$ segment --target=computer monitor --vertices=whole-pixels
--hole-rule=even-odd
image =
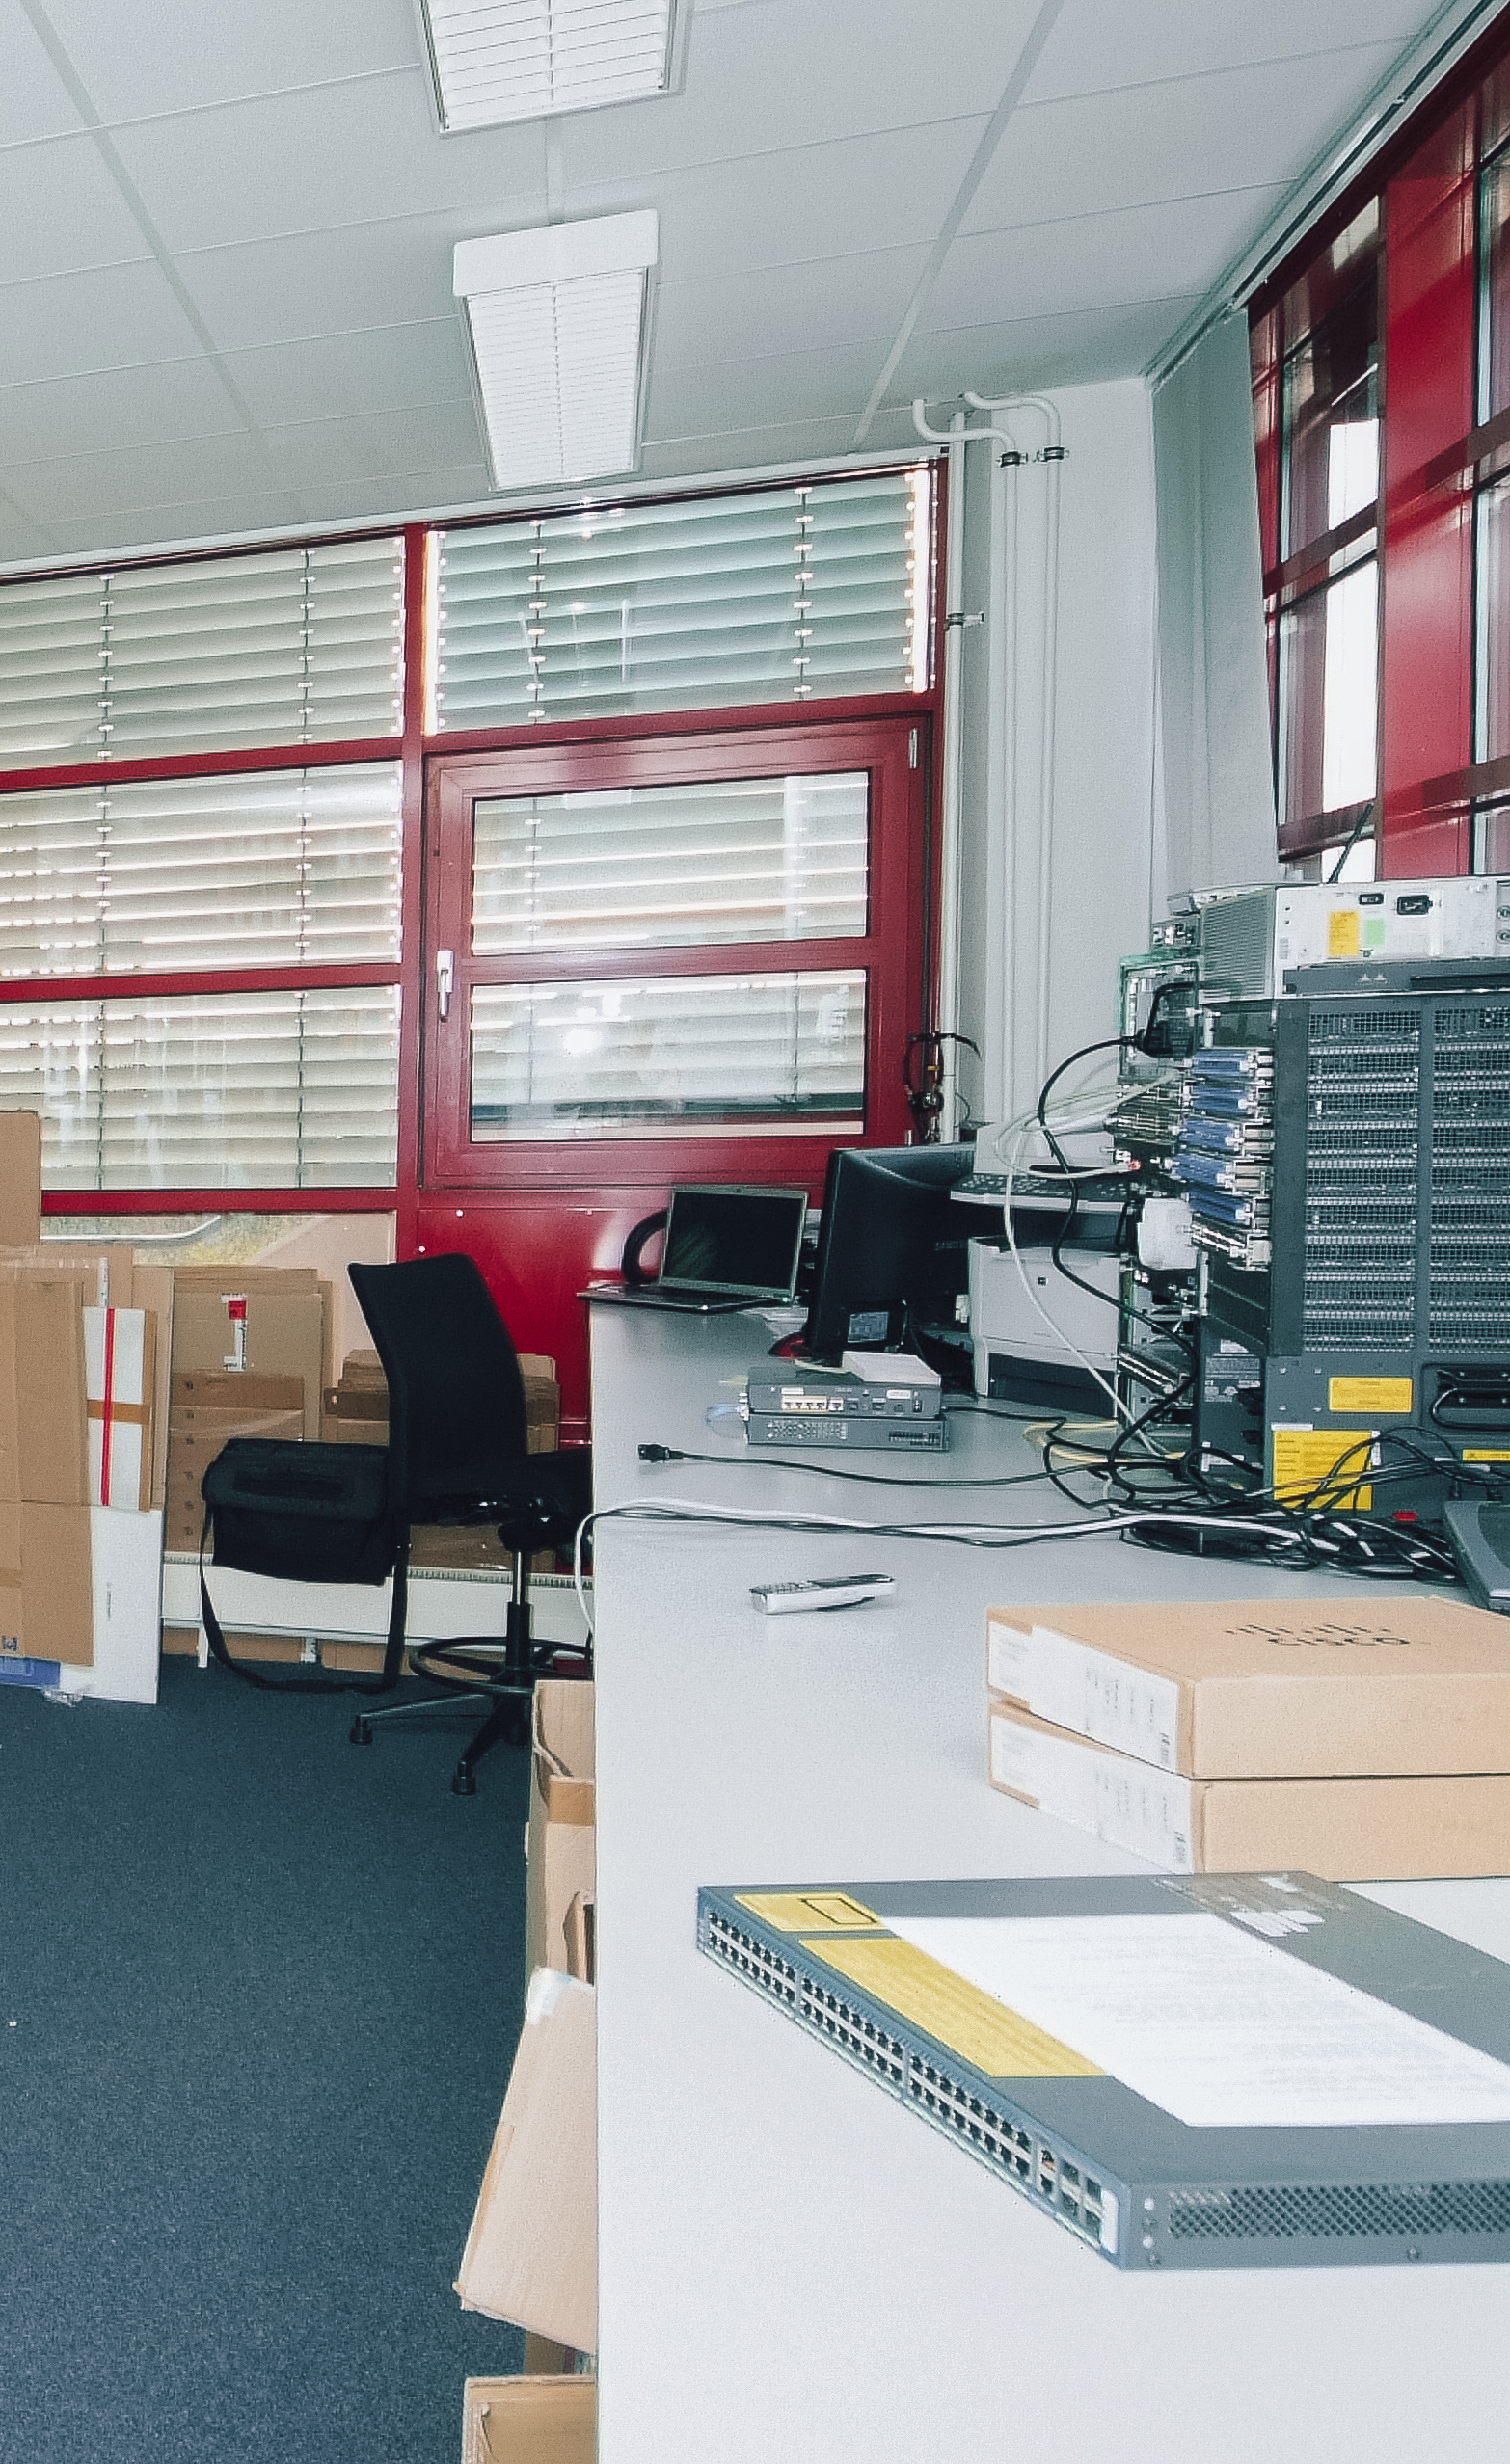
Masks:
[[[977,1224],[969,1208],[953,1203],[950,1192],[974,1169],[973,1143],[883,1149],[843,1148],[829,1154],[808,1318],[801,1346],[811,1358],[837,1358],[845,1349],[882,1346],[917,1329],[954,1327],[956,1298],[968,1289],[968,1239]]]

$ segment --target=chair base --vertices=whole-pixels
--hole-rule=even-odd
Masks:
[[[504,1636],[457,1638],[418,1647],[413,1655],[417,1671],[439,1684],[440,1690],[421,1701],[393,1704],[355,1716],[348,1740],[355,1745],[371,1745],[375,1723],[462,1704],[491,1704],[491,1709],[455,1766],[450,1784],[453,1794],[476,1794],[475,1766],[497,1744],[526,1745],[530,1736],[530,1703],[536,1677],[550,1673],[557,1657],[572,1655],[552,1645],[538,1649],[533,1641],[528,1601],[516,1597],[508,1603]],[[453,1690],[435,1671],[449,1669],[476,1682],[465,1691]],[[482,1665],[468,1652],[490,1655]]]

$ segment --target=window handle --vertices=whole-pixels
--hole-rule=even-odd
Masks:
[[[438,1014],[440,1021],[445,1022],[448,1017],[451,997],[454,986],[454,952],[449,950],[439,950],[436,954],[436,969]]]

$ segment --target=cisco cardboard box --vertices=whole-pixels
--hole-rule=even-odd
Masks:
[[[1296,1868],[1335,1881],[1475,1877],[1510,1873],[1510,1776],[1492,1774],[1413,1777],[1199,1781],[1162,1769],[1049,1726],[998,1701],[989,1713],[989,1767],[992,1785],[1047,1814],[1173,1872],[1225,1872]]]
[[[465,2382],[462,2464],[594,2464],[596,2453],[596,2381],[576,2375],[469,2379]]]
[[[596,1999],[594,1988],[551,1969],[537,1969],[530,1977],[523,2030],[456,2283],[462,2304],[583,2353],[595,2350],[597,2327],[596,2160]]]
[[[1166,1770],[1203,1780],[1408,1776],[1510,1772],[1510,1620],[1446,1599],[1367,1594],[1352,1597],[996,1608],[987,1613],[987,1674],[990,1692],[1051,1724]]]
[[[71,1281],[0,1277],[0,1654],[11,1659],[88,1665],[94,1654],[83,1312],[80,1287]]]
[[[591,1682],[547,1678],[536,1683],[533,1696],[530,1797],[526,1834],[526,1973],[544,1968],[569,1972],[571,1965],[566,1935],[567,1915],[576,1898],[592,1899],[595,1890],[594,1690]]]

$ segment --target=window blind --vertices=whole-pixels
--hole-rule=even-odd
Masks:
[[[434,534],[431,722],[437,732],[528,721],[924,689],[929,680],[927,628],[930,511],[930,476],[920,469],[681,503],[641,503]]]
[[[0,795],[0,978],[138,972],[180,973],[229,967],[396,961],[399,948],[401,770],[393,763],[249,773]]]
[[[734,1127],[857,1128],[863,1106],[866,978],[857,972],[691,977],[474,988],[472,1005],[472,1138],[483,1143],[540,1137],[714,1134]]]
[[[473,817],[472,950],[478,954],[560,950],[605,942],[662,946],[863,935],[867,924],[868,776],[857,772],[730,780],[477,802]]]
[[[397,736],[402,727],[403,561],[401,539],[387,537],[0,585],[0,765],[24,766],[128,756],[132,758]]]
[[[391,1187],[396,1177],[398,988],[384,987],[0,1006],[0,1109],[35,1108],[41,1115],[43,1186],[50,1191],[83,1190]]]

